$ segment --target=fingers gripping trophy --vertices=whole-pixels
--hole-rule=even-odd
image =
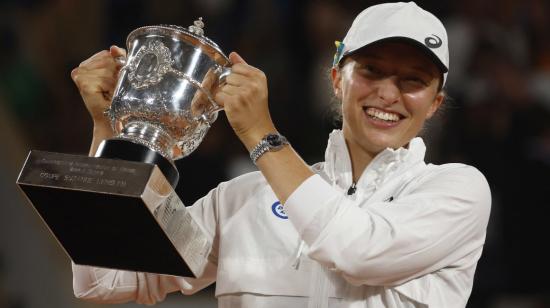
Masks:
[[[198,276],[204,269],[211,245],[204,233],[187,212],[174,190],[180,176],[173,162],[188,155],[197,148],[222,108],[213,100],[215,90],[222,85],[230,71],[231,62],[215,43],[204,35],[204,23],[201,17],[188,28],[170,25],[146,26],[134,30],[127,37],[128,56],[116,59],[123,64],[110,107],[105,111],[116,137],[102,141],[94,157],[39,151],[30,152],[16,182],[74,263],[83,265],[184,276]]]

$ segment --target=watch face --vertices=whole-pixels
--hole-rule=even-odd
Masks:
[[[282,141],[279,135],[273,134],[268,134],[270,135],[266,136],[266,140],[270,146],[276,147],[282,145]]]

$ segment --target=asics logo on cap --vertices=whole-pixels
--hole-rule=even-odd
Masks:
[[[442,40],[437,35],[433,34],[431,35],[433,36],[426,37],[424,42],[427,47],[434,49],[440,47],[442,44]]]

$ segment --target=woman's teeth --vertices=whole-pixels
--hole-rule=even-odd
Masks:
[[[366,108],[366,113],[373,118],[374,118],[386,121],[390,121],[395,122],[399,120],[399,115],[392,113],[384,112],[380,110],[373,108]]]

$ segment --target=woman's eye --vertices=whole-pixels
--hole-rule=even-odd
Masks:
[[[374,74],[381,74],[381,70],[377,67],[373,65],[367,65],[366,68],[368,71]]]
[[[411,76],[410,76],[403,79],[407,82],[412,83],[419,85],[427,86],[428,84],[428,82],[423,79],[419,77]]]
[[[371,76],[377,77],[382,75],[382,72],[377,66],[368,64],[361,65],[360,70],[360,71],[366,75]]]
[[[429,81],[423,78],[416,76],[409,76],[400,79],[400,86],[402,90],[406,92],[415,91],[421,90],[427,88],[429,85]]]

